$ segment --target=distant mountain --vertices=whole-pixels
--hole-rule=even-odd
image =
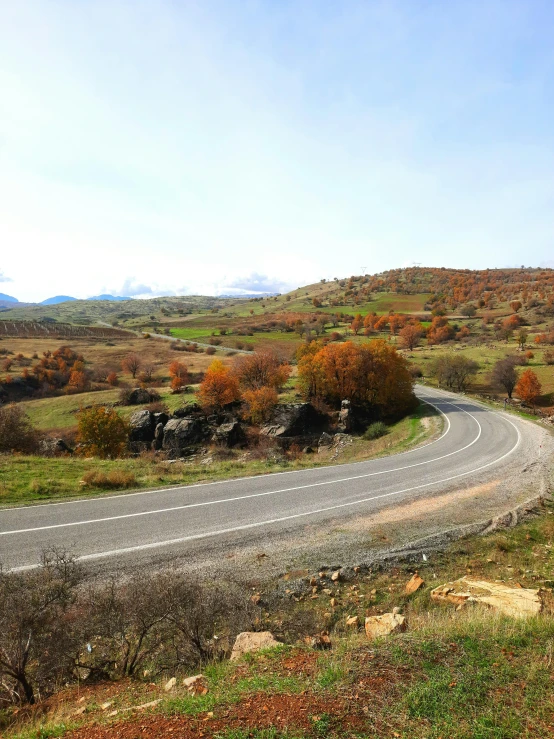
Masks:
[[[87,300],[104,301],[125,301],[133,298],[121,296],[114,296],[110,294],[103,294],[87,298]]]
[[[75,301],[78,299],[70,296],[59,295],[47,299],[39,303],[39,305],[55,305],[61,303]]]
[[[11,296],[6,294],[0,293],[0,302],[3,303],[17,303],[19,302],[17,298]]]

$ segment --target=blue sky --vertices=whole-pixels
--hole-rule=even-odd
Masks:
[[[0,0],[0,290],[24,300],[39,300],[51,295],[210,293],[255,289],[282,290],[326,277],[372,272],[412,264],[476,268],[554,264],[554,4],[548,0],[448,0],[359,1],[295,0]]]

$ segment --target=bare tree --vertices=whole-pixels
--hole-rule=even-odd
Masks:
[[[141,360],[138,354],[134,353],[130,353],[123,359],[122,363],[122,367],[123,371],[127,372],[132,375],[133,379],[134,379],[142,364]]]
[[[491,375],[491,379],[493,384],[498,387],[502,387],[506,392],[511,400],[513,391],[518,381],[518,373],[515,366],[519,363],[517,357],[512,357],[508,356],[497,361],[494,366]]]

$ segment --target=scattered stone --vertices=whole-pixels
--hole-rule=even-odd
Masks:
[[[333,445],[334,441],[334,437],[326,432],[323,432],[320,437],[318,443],[318,452],[326,450]]]
[[[332,643],[330,638],[328,632],[324,631],[312,637],[305,637],[304,642],[310,646],[315,649],[327,650],[332,648]]]
[[[341,577],[341,573],[340,570],[337,570],[333,572],[331,576],[331,580],[334,582],[338,582],[339,581]]]
[[[400,613],[398,608],[394,608],[392,613],[386,613],[380,616],[376,616],[366,617],[365,622],[365,630],[366,634],[369,639],[374,639],[386,636],[395,633],[403,632],[407,630],[407,622],[405,617]]]
[[[408,596],[412,594],[422,587],[425,583],[423,579],[419,576],[418,572],[415,572],[411,579],[408,582],[405,587],[405,592]]]
[[[463,577],[455,581],[447,583],[436,588],[431,592],[431,596],[435,601],[452,603],[458,606],[463,606],[469,603],[481,603],[505,615],[517,618],[525,618],[539,614],[542,610],[548,596],[548,591],[541,589],[529,589],[518,587],[511,587],[503,583],[472,579],[467,577]]]
[[[346,619],[346,626],[357,629],[359,625],[359,619],[357,615],[353,616],[348,616]]]
[[[208,692],[208,686],[206,678],[203,674],[200,674],[183,679],[183,684],[186,688],[188,692],[194,695],[206,695]]]
[[[176,685],[177,680],[176,677],[171,677],[164,686],[164,691],[169,692],[173,689]]]
[[[255,652],[264,649],[279,646],[281,643],[276,640],[271,632],[266,631],[264,632],[241,632],[236,638],[230,659],[233,661],[238,659],[247,653]]]
[[[107,710],[113,703],[113,701],[108,701],[100,705],[102,710]]]

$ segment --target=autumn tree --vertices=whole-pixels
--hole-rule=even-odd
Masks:
[[[243,417],[253,423],[256,424],[267,421],[278,402],[278,393],[273,387],[265,386],[255,389],[245,390],[242,395],[244,403]]]
[[[290,365],[273,351],[267,350],[234,358],[233,373],[237,379],[241,390],[257,390],[264,387],[269,387],[279,391],[287,381],[291,372]]]
[[[228,366],[224,365],[221,360],[215,360],[207,370],[198,390],[197,395],[198,401],[203,408],[208,411],[220,411],[230,404],[240,399],[239,385],[237,377],[233,374]]]
[[[177,360],[173,360],[169,366],[169,373],[171,381],[170,383],[172,391],[178,392],[190,382],[190,378],[187,366],[183,363]]]
[[[8,453],[17,452],[30,454],[37,451],[39,438],[38,434],[32,425],[30,420],[21,407],[15,404],[0,405],[0,453]]]
[[[77,439],[80,445],[80,449],[85,456],[93,456],[103,458],[116,458],[122,455],[126,448],[129,430],[127,424],[121,416],[112,408],[101,406],[95,406],[80,411],[77,417],[78,427]]]
[[[541,384],[536,374],[532,370],[528,369],[523,371],[515,387],[515,391],[522,401],[530,405],[534,408],[537,398],[541,395],[542,388]]]
[[[382,339],[372,341],[367,344],[357,345],[350,342],[322,345],[314,342],[298,351],[298,374],[303,394],[308,398],[317,398],[338,407],[343,399],[350,400],[354,406],[365,408],[375,417],[397,417],[405,413],[412,407],[414,402],[412,378],[410,374],[407,361],[390,345]]]
[[[522,350],[524,348],[528,338],[528,331],[524,328],[520,328],[519,333],[518,331],[517,338],[518,344]]]
[[[155,371],[155,366],[149,363],[148,364],[142,365],[140,373],[139,378],[142,383],[151,383],[153,379]]]
[[[363,320],[362,315],[358,313],[355,317],[353,321],[351,322],[350,327],[354,334],[357,335],[362,328],[363,326]]]
[[[491,373],[491,378],[493,385],[501,387],[505,390],[511,400],[513,391],[518,381],[518,373],[515,366],[519,363],[517,358],[508,356],[501,359],[496,362]]]
[[[135,353],[129,353],[122,361],[122,368],[124,372],[131,374],[133,379],[135,378],[142,364],[141,359],[139,355]]]
[[[522,302],[518,300],[514,300],[510,302],[510,306],[514,313],[518,313],[521,308],[522,308]]]
[[[411,351],[417,346],[424,332],[423,327],[419,324],[408,324],[400,330],[399,335],[402,342],[403,346]]]

